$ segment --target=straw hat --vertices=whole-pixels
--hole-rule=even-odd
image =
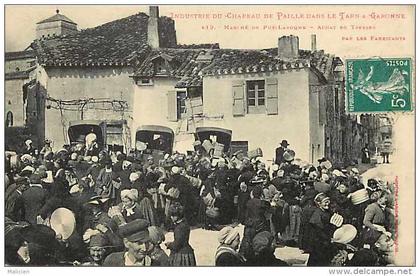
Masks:
[[[349,243],[355,238],[357,234],[357,230],[353,225],[349,224],[344,224],[334,232],[333,236],[332,241],[338,243],[345,244]]]
[[[361,189],[351,194],[351,200],[353,205],[357,205],[365,202],[369,200],[369,196],[367,190],[365,189]]]
[[[76,224],[75,217],[73,212],[66,208],[57,208],[52,214],[50,220],[51,228],[55,231],[57,235],[60,234],[63,240],[67,239],[71,236],[75,229]]]
[[[328,170],[332,168],[332,163],[328,160],[325,161],[320,164],[320,166],[327,169]]]
[[[334,169],[336,170],[333,170],[332,174],[338,177],[345,177],[345,176],[340,170]]]
[[[140,151],[142,151],[146,149],[147,147],[147,146],[144,142],[138,141],[136,143],[136,149]]]
[[[292,150],[288,150],[284,152],[283,156],[284,160],[288,161],[288,162],[292,161],[295,157],[295,152]]]

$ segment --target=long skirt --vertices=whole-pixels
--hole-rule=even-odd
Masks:
[[[194,252],[190,252],[192,253],[171,253],[169,257],[169,265],[172,266],[196,266],[196,261]]]
[[[153,207],[153,203],[150,198],[145,197],[140,201],[139,206],[139,207],[144,218],[148,221],[149,221],[150,225],[155,226],[157,225],[157,222],[154,209]]]

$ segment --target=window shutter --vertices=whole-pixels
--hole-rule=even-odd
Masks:
[[[266,106],[267,114],[270,115],[274,115],[278,114],[278,85],[277,78],[269,78],[271,79],[266,79]]]
[[[177,91],[173,90],[175,91],[169,91],[168,90],[167,95],[168,111],[167,118],[169,121],[177,121]]]
[[[245,114],[245,99],[244,82],[242,81],[234,81],[232,85],[233,97],[233,115],[236,116],[244,116]]]

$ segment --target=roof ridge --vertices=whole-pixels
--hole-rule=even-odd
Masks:
[[[77,25],[76,23],[66,16],[62,14],[58,13],[56,13],[56,14],[37,23],[35,24],[40,24],[50,22],[60,21],[64,21],[72,24],[76,24]]]
[[[149,17],[146,13],[142,12],[138,12],[138,13],[133,14],[126,17],[121,18],[98,25],[94,27],[83,29],[82,28],[81,32],[98,29],[99,28],[103,28],[108,25],[108,26],[116,23],[117,22],[121,21],[126,20],[129,18],[136,18],[134,17],[142,15],[148,17]]]

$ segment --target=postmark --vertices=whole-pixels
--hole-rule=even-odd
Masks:
[[[347,111],[351,113],[368,112],[395,112],[412,111],[412,79],[411,58],[370,58],[368,59],[350,59],[346,60],[346,87]]]

